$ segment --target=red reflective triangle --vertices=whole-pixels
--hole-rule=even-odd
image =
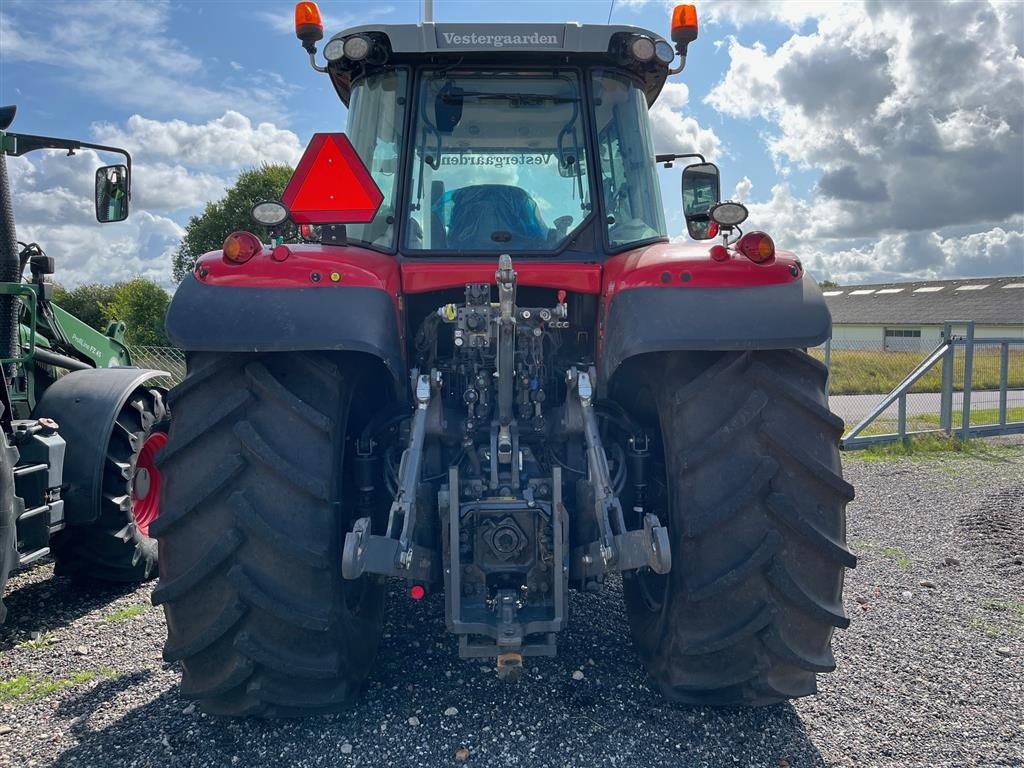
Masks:
[[[382,203],[383,195],[344,133],[316,133],[306,149],[280,200],[290,210],[292,221],[298,224],[354,223],[371,222]]]

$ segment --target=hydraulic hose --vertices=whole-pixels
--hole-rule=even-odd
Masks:
[[[94,367],[80,360],[64,355],[57,353],[45,348],[36,346],[35,351],[35,359],[41,363],[71,370],[88,370]]]
[[[14,222],[13,206],[5,154],[0,150],[0,283],[21,283],[21,266]],[[0,358],[13,358],[19,355],[20,298],[10,295],[0,295]],[[14,365],[5,366],[5,373],[8,377],[14,374]]]

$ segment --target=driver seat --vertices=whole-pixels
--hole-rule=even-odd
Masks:
[[[447,248],[455,250],[493,250],[519,246],[534,246],[547,240],[548,230],[542,219],[536,202],[527,192],[517,186],[489,184],[460,188],[444,194],[441,203],[450,202],[452,208],[447,234]],[[491,235],[498,232],[504,232],[512,236],[507,240],[494,240]]]

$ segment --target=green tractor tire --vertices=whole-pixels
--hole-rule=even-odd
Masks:
[[[149,526],[159,517],[160,507],[161,474],[156,466],[156,456],[167,440],[169,416],[161,389],[137,387],[117,415],[108,441],[101,485],[99,513],[91,523],[69,526],[55,538],[52,548],[56,562],[56,573],[70,577],[124,583],[142,582],[156,575],[157,543],[149,534]]]

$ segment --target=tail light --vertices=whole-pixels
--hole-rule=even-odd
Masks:
[[[771,261],[775,256],[775,249],[774,242],[766,233],[759,231],[753,231],[742,236],[736,244],[736,250],[755,263],[761,264]]]
[[[274,247],[271,253],[272,259],[277,262],[281,262],[286,260],[291,255],[291,251],[287,245],[282,244]]]
[[[717,262],[723,262],[728,260],[730,256],[728,250],[724,245],[716,244],[710,248],[710,255],[713,260]]]
[[[224,259],[237,264],[244,264],[263,250],[263,244],[256,235],[246,231],[237,231],[230,234],[225,240],[222,247]]]

